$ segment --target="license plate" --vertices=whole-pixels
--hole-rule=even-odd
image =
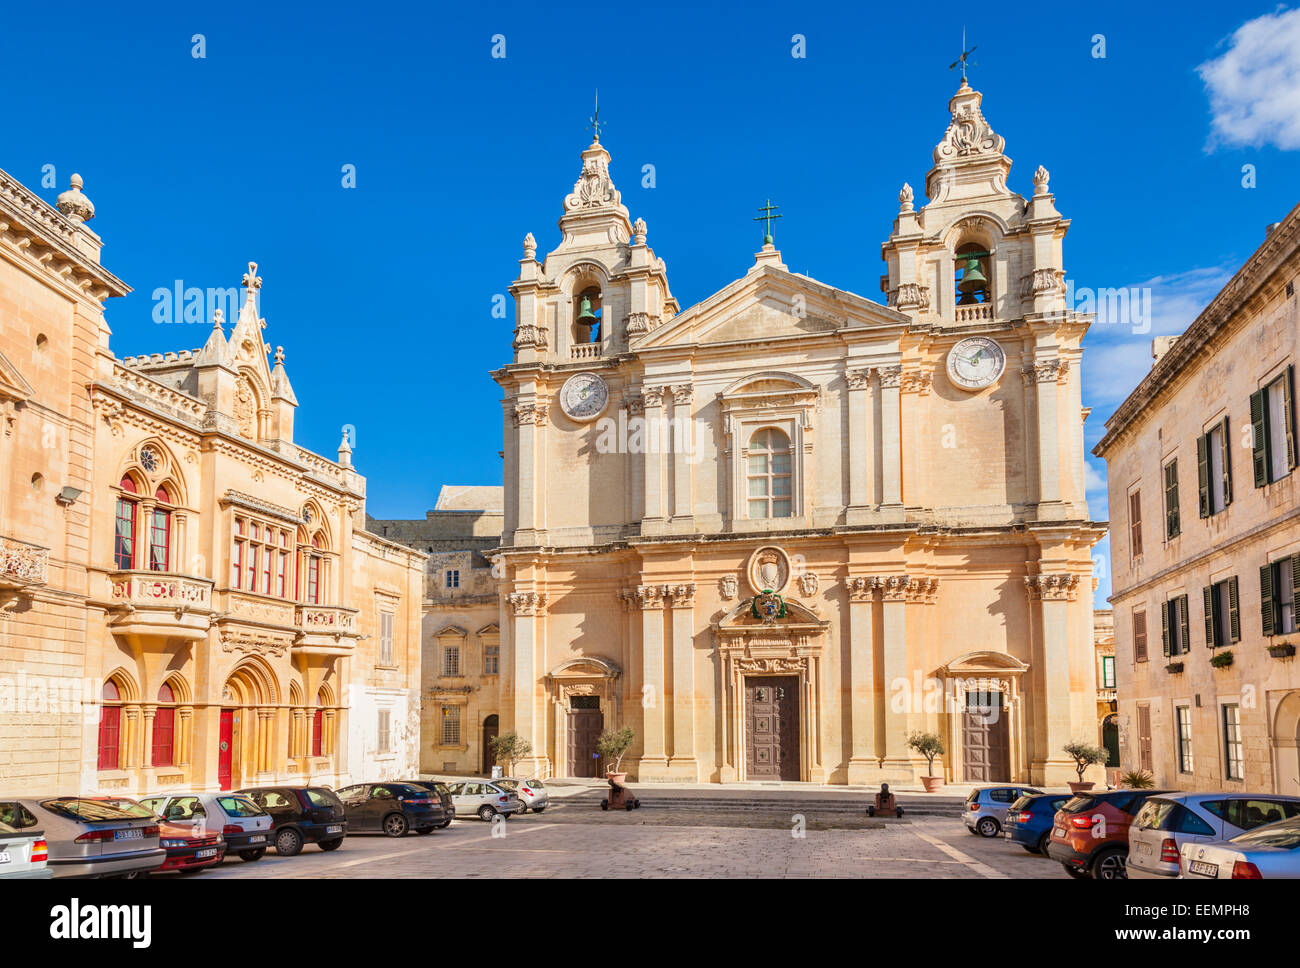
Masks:
[[[1218,865],[1201,861],[1192,861],[1190,864],[1190,871],[1195,874],[1213,878],[1217,878],[1218,872]]]
[[[1066,833],[1065,828],[1061,827],[1055,827],[1053,831],[1053,836],[1059,838],[1064,839]]]
[[[114,841],[143,839],[143,831],[139,828],[131,828],[127,829],[114,830]]]
[[[326,829],[326,833],[342,833],[342,825],[329,825]]]
[[[11,855],[9,851],[0,851],[0,864],[7,864],[11,862]]]
[[[249,838],[249,843],[264,843],[266,839],[264,835],[256,835]]]
[[[1148,843],[1138,842],[1136,845],[1138,852],[1144,854],[1149,854],[1153,851],[1152,845]]]
[[[204,849],[197,851],[196,858],[203,858],[216,856],[217,852],[217,848],[212,848],[208,849]]]

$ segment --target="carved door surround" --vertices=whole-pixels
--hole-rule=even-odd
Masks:
[[[797,677],[798,686],[798,714],[800,781],[824,782],[820,722],[821,702],[820,691],[829,622],[819,619],[808,607],[797,601],[786,599],[787,617],[768,624],[752,617],[747,598],[712,624],[723,699],[719,706],[722,753],[721,779],[725,782],[746,780],[746,679],[752,684],[761,677]]]
[[[950,782],[961,782],[966,773],[963,743],[963,726],[967,713],[967,696],[973,693],[1000,696],[1000,708],[995,711],[1000,717],[1005,717],[1005,727],[1008,740],[1009,782],[1027,782],[1029,774],[1021,680],[1031,667],[1014,656],[1002,652],[984,650],[969,652],[951,660],[937,671],[943,681],[944,706],[941,729],[948,753],[944,763]]]
[[[599,697],[604,729],[619,728],[623,723],[620,687],[621,668],[611,660],[596,656],[578,656],[560,663],[547,673],[544,679],[552,713],[550,762],[554,763],[554,776],[587,775],[575,773],[577,765],[569,762],[569,736],[571,698],[577,696],[594,696]]]

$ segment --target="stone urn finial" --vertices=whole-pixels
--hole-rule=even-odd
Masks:
[[[1039,165],[1034,173],[1033,180],[1036,195],[1044,195],[1049,194],[1049,172],[1044,166]]]
[[[639,245],[645,244],[647,232],[647,225],[643,218],[638,217],[633,224],[634,244]]]
[[[95,210],[91,201],[81,190],[83,186],[83,180],[79,174],[73,173],[70,179],[70,188],[57,197],[56,206],[59,211],[73,222],[80,223],[93,219]]]
[[[523,244],[525,257],[530,259],[535,257],[536,247],[537,244],[534,235],[529,231],[525,237]]]
[[[914,191],[909,183],[905,182],[899,193],[900,213],[908,213],[913,211],[913,207]]]

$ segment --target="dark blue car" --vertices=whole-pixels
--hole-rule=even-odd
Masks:
[[[1071,799],[1071,794],[1037,794],[1020,796],[1009,808],[1003,826],[1003,836],[1012,842],[1020,845],[1030,852],[1046,855],[1047,844],[1051,833],[1054,815],[1064,803]]]

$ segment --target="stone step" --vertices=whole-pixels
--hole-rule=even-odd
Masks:
[[[642,801],[644,806],[662,809],[693,810],[720,812],[789,814],[865,814],[871,798],[831,798],[808,796],[775,796],[768,794],[755,797],[731,796],[725,797],[693,796],[633,787],[631,792]],[[939,815],[955,817],[960,814],[964,801],[960,798],[937,799],[900,796],[897,800],[906,813],[927,816]],[[606,794],[600,790],[556,799],[560,803],[599,802]]]

